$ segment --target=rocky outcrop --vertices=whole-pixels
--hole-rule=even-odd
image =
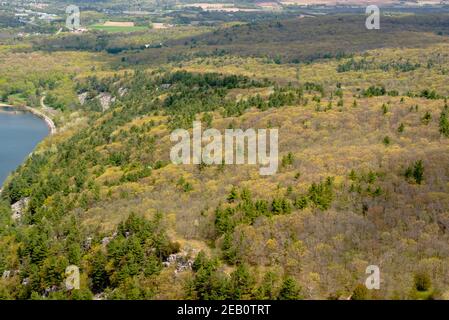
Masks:
[[[97,96],[97,97],[100,103],[103,112],[109,109],[111,104],[115,102],[116,98],[107,93],[102,93]]]
[[[84,105],[88,96],[88,92],[83,92],[85,93],[82,93],[78,95],[78,99],[81,105]]]
[[[83,247],[85,250],[89,250],[91,247],[93,238],[91,237],[87,237],[84,243]]]
[[[110,243],[110,241],[117,237],[118,233],[116,232],[115,232],[111,235],[113,236],[105,237],[101,240],[101,243],[104,248],[105,247]]]
[[[12,205],[11,204],[12,215],[12,219],[15,221],[20,220],[22,217],[28,206],[30,198],[28,197],[20,200]]]
[[[192,249],[187,251],[185,250],[180,251],[180,252],[175,254],[171,254],[163,264],[166,267],[175,267],[175,274],[183,271],[190,270],[191,270],[193,263],[195,258],[198,253],[198,251],[194,249]]]

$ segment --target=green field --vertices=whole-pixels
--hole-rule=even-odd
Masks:
[[[89,27],[89,29],[95,30],[99,30],[109,32],[132,32],[148,30],[149,28],[145,26],[105,26],[101,24],[96,24]]]

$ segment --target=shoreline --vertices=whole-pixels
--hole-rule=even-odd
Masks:
[[[52,135],[56,133],[57,129],[52,119],[40,111],[35,109],[28,106],[17,106],[5,104],[0,102],[0,108],[4,108],[4,107],[16,109],[21,111],[30,112],[44,121],[49,129],[49,135]],[[0,195],[2,194],[3,184],[2,182],[0,185]]]
[[[29,112],[42,119],[47,125],[50,131],[50,135],[52,135],[56,133],[57,129],[52,119],[40,111],[35,109],[28,106],[17,106],[0,103],[0,108],[3,107],[16,108],[14,109],[23,110]]]

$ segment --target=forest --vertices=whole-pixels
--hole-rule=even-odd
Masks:
[[[2,186],[0,205],[0,293],[2,299],[272,299],[285,300],[314,299],[449,299],[449,116],[447,78],[449,68],[448,15],[383,16],[383,30],[371,32],[355,26],[364,25],[363,15],[328,15],[321,17],[270,19],[233,25],[185,27],[127,35],[92,32],[31,39],[25,43],[0,43],[0,91],[2,102],[35,107],[55,119],[59,132],[46,138]],[[170,133],[177,128],[190,129],[193,120],[222,132],[230,128],[279,129],[279,171],[273,176],[260,176],[256,165],[178,165],[170,162]],[[364,284],[368,265],[378,265],[381,272],[380,290],[368,290]],[[65,286],[65,269],[72,264],[80,269],[80,288],[71,290]],[[10,206],[25,200],[26,205],[18,217],[13,215]],[[102,100],[104,96],[112,97],[106,107]],[[164,45],[145,47],[147,43]],[[38,63],[29,61],[30,54]]]

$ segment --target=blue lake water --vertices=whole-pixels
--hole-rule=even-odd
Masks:
[[[0,107],[0,188],[7,176],[18,167],[35,148],[37,144],[45,138],[49,134],[49,130],[45,122],[38,117],[28,112],[22,112],[12,108],[4,107]]]

